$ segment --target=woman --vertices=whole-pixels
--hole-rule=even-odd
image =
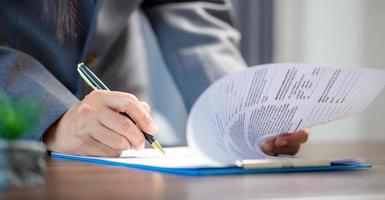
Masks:
[[[239,34],[234,27],[229,4],[221,0],[193,1],[140,0],[90,1],[63,0],[25,1],[0,0],[1,5],[0,10],[0,87],[13,97],[34,94],[44,107],[45,113],[36,130],[28,133],[25,138],[42,139],[50,150],[59,152],[79,155],[118,156],[122,151],[130,148],[141,149],[144,145],[144,139],[140,130],[156,135],[157,128],[149,114],[150,106],[136,97],[142,97],[146,90],[145,69],[145,55],[138,20],[138,10],[142,10],[148,18],[155,33],[168,68],[182,95],[185,105],[189,109],[202,91],[212,82],[226,74],[246,66],[238,50]],[[280,136],[267,141],[262,145],[262,149],[268,154],[295,154],[299,149],[300,144],[306,142],[308,135],[307,129],[293,134]],[[114,90],[123,92],[98,91],[90,92],[76,74],[75,66],[80,62],[85,62]],[[120,115],[117,111],[126,112],[132,117],[135,123]]]

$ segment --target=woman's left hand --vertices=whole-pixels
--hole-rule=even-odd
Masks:
[[[294,155],[299,151],[300,147],[300,145],[306,142],[308,138],[309,133],[309,129],[304,129],[296,132],[280,135],[273,138],[267,140],[262,143],[261,148],[266,154],[273,155],[277,155],[281,154],[288,155]]]

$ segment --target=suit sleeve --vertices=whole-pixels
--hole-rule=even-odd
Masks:
[[[186,107],[189,111],[193,104],[198,97],[212,82],[229,73],[237,70],[245,68],[246,65],[239,51],[240,34],[235,27],[230,5],[224,1],[217,0],[213,0],[205,2],[199,1],[178,2],[160,0],[156,1],[144,1],[144,5],[143,9],[149,19],[157,38],[165,61],[168,68],[182,95]]]
[[[36,99],[42,108],[42,113],[36,127],[24,135],[24,139],[29,139],[40,140],[45,131],[69,109],[73,105],[79,101],[72,93],[68,90],[40,63],[29,55],[7,47],[0,46],[0,88],[13,99],[18,99],[23,97],[29,95]]]

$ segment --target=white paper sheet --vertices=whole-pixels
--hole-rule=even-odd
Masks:
[[[190,148],[186,147],[171,147],[169,148],[164,148],[166,155],[163,155],[154,149],[148,148],[139,151],[133,150],[128,150],[124,151],[120,157],[108,157],[74,156],[70,156],[73,158],[79,157],[78,158],[95,160],[100,161],[109,161],[111,162],[128,164],[146,166],[168,168],[178,169],[183,168],[196,168],[219,167],[226,167],[229,165],[221,164],[217,164],[204,159],[195,154]],[[67,154],[54,153],[60,155],[65,155]]]
[[[236,166],[247,168],[270,168],[293,167],[325,166],[330,166],[331,163],[338,164],[354,164],[363,163],[363,159],[357,158],[342,158],[338,159],[334,158],[299,158],[291,156],[270,157],[266,159],[254,160],[246,160],[238,161],[230,165],[222,164],[216,164],[200,157],[190,148],[185,146],[183,147],[172,147],[164,148],[166,155],[163,155],[154,149],[148,148],[139,151],[133,150],[125,150],[120,157],[110,157],[78,156],[55,153],[55,157],[62,156],[66,157],[69,156],[72,160],[78,158],[83,161],[86,160],[91,162],[102,163],[106,161],[110,164],[115,163],[118,165],[122,164],[135,165],[139,168],[148,167],[155,167],[173,169],[190,169],[213,168],[233,167]]]
[[[266,138],[330,122],[351,116],[364,110],[372,101],[383,87],[385,82],[385,70],[378,70],[359,68],[342,68],[303,64],[271,64],[258,66],[223,78],[212,85],[202,94],[194,105],[190,113],[187,125],[187,136],[189,146],[202,155],[222,163],[233,163],[237,160],[262,158],[266,156],[259,148],[260,142]]]

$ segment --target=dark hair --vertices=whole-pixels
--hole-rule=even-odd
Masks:
[[[67,39],[77,38],[77,24],[78,26],[77,19],[77,0],[43,0],[43,19],[48,22],[53,24],[55,27],[55,34],[60,44]]]

